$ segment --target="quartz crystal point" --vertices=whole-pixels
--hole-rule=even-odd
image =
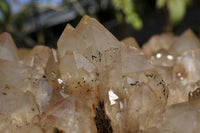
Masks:
[[[128,46],[132,46],[138,49],[140,49],[138,44],[135,39],[136,38],[130,37],[123,39],[121,42]]]
[[[140,74],[145,76],[143,78],[139,77],[138,82],[135,86],[132,87],[132,91],[129,96],[128,101],[127,107],[126,120],[129,122],[126,124],[131,124],[131,118],[134,118],[138,121],[139,125],[139,130],[143,130],[156,126],[160,125],[159,124],[162,120],[162,115],[165,110],[165,107],[167,102],[168,94],[168,90],[165,84],[165,83],[160,77],[158,73],[152,70],[148,70],[143,73]],[[133,129],[129,129],[130,131]]]
[[[56,130],[57,130],[65,132],[66,131],[72,133],[86,132],[89,133],[96,133],[97,131],[94,121],[93,114],[91,110],[85,105],[84,101],[83,101],[77,97],[73,96],[71,96],[61,101],[47,111],[42,115],[41,125],[44,125],[44,129],[48,131],[46,132],[52,132]]]
[[[196,35],[192,32],[193,31],[189,29],[185,31],[178,39],[173,42],[171,46],[169,51],[174,55],[179,55],[183,53],[184,51],[192,49],[199,48],[200,46],[200,42]]]
[[[18,60],[17,49],[15,44],[10,34],[5,32],[6,33],[2,33],[0,36],[0,59],[3,59],[11,61],[16,61]]]
[[[51,49],[45,46],[37,45],[39,46],[35,46],[31,51],[28,56],[28,59],[23,61],[25,62],[24,63],[29,66],[33,68],[37,71],[38,75],[36,76],[43,75],[44,73],[44,69],[46,66],[48,59],[50,55],[51,50],[49,50]]]
[[[142,49],[144,53],[147,57],[149,57],[153,55],[159,51],[162,50],[169,50],[170,47],[172,43],[176,38],[177,37],[173,36],[173,34],[164,33],[164,34],[159,35],[155,35],[150,38],[148,42],[143,45]]]
[[[79,24],[76,29],[78,29],[77,30],[87,42],[88,43],[87,46],[89,46],[93,45],[98,51],[102,53],[103,52],[106,50],[109,50],[113,48],[119,48],[120,46],[120,42],[104,27],[95,19],[91,18],[87,16],[84,16]],[[87,37],[88,36],[90,37]]]
[[[11,37],[7,32],[0,35],[0,132],[7,133],[95,133],[196,133],[200,132],[200,121],[199,117],[200,97],[200,57],[199,40],[190,29],[188,30],[179,37],[169,33],[153,36],[141,49],[134,38],[130,37],[123,40],[119,41],[95,19],[85,15],[75,29],[69,23],[65,28],[57,43],[57,49],[51,49],[45,46],[38,45],[31,49],[17,49]]]
[[[196,48],[196,49],[185,51],[182,55],[178,57],[175,65],[173,70],[174,70],[175,77],[173,78],[177,78],[181,80],[181,81],[184,85],[187,84],[197,82],[200,78],[200,69],[199,71],[200,65],[200,48]]]

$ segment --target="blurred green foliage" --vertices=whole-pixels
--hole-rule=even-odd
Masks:
[[[0,24],[3,29],[0,29],[1,30],[7,29],[6,28],[6,23],[9,21],[11,13],[10,11],[10,7],[6,0],[0,0],[0,11],[1,15],[0,20]]]
[[[0,13],[2,14],[0,18],[1,29],[1,31],[3,27],[4,31],[7,31],[12,33],[13,32],[19,31],[21,30],[24,23],[28,16],[30,16],[31,12],[31,5],[28,5],[24,7],[22,11],[19,12],[14,14],[11,12],[11,8],[8,2],[6,1],[8,0],[0,0]]]
[[[0,33],[5,31],[10,33],[16,38],[20,40],[24,40],[22,41],[31,46],[32,46],[36,43],[33,40],[24,33],[22,32],[22,28],[28,17],[31,13],[31,9],[32,5],[29,4],[29,5],[24,6],[22,10],[21,11],[16,13],[12,13],[11,6],[7,0],[0,0]]]
[[[23,26],[23,25],[27,18],[31,16],[31,14],[33,15],[34,8],[33,2],[23,7],[23,8],[20,12],[16,13],[13,15],[11,11],[11,8],[7,0],[0,0],[0,32],[5,31],[7,31],[14,34],[20,32]],[[143,22],[138,11],[138,7],[147,3],[147,2],[143,0],[144,1],[128,0],[111,0],[112,4],[116,10],[117,10],[116,15],[119,20],[124,21],[132,25],[134,29],[139,30],[143,27]],[[181,21],[182,20],[184,16],[186,11],[186,7],[190,4],[192,0],[155,0],[157,9],[167,9],[169,16],[170,23],[175,24]],[[74,0],[70,2],[65,1],[67,0],[63,0],[62,4],[66,4],[66,5],[70,4],[75,7],[79,14],[82,15],[86,14],[86,13],[83,7],[82,8],[79,2],[81,1],[77,0]],[[139,10],[143,10],[144,7]]]
[[[170,20],[173,22],[171,23],[176,23],[180,22],[183,18],[186,11],[187,4],[188,5],[190,4],[192,0],[157,0],[157,1],[156,5],[158,9],[163,8],[166,6],[169,12]]]
[[[156,6],[158,9],[162,9],[167,8],[169,14],[169,18],[172,24],[175,24],[181,21],[183,18],[185,14],[187,5],[189,5],[190,4],[192,0],[156,0]],[[118,11],[122,11],[124,15],[125,21],[133,26],[136,30],[140,30],[142,28],[143,24],[142,20],[139,15],[136,11],[135,6],[136,8],[135,1],[133,0],[112,0],[112,2],[114,6]]]
[[[3,16],[2,17],[0,20],[1,21],[3,21],[9,19],[10,13],[10,9],[9,5],[6,0],[1,0],[0,3],[0,10]],[[5,19],[2,19],[3,18]]]
[[[121,10],[124,13],[125,17],[125,21],[130,24],[137,30],[141,29],[143,25],[142,21],[138,14],[135,10],[135,4],[133,0],[112,0],[112,2],[114,6],[117,10]]]

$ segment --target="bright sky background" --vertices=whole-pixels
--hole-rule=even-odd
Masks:
[[[13,13],[19,12],[21,9],[22,8],[21,5],[25,5],[31,2],[31,0],[7,0],[11,6],[11,9]],[[50,4],[60,4],[62,0],[33,0],[37,2],[38,2],[42,5],[44,6],[48,6]]]

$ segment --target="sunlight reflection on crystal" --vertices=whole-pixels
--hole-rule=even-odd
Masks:
[[[114,93],[112,89],[111,88],[108,92],[110,103],[112,105],[113,105],[117,102],[114,101],[117,100],[119,97]]]
[[[175,58],[171,55],[167,55],[167,59],[172,60]]]
[[[63,82],[63,80],[59,78],[57,79],[59,84],[62,84]]]
[[[162,54],[161,53],[157,53],[156,56],[157,58],[161,58],[162,56]]]

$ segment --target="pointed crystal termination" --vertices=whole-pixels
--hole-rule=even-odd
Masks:
[[[0,37],[0,58],[3,59],[11,61],[16,61],[18,60],[17,49],[15,44],[10,34],[6,32],[5,32],[1,34]]]
[[[51,49],[45,46],[36,46],[32,49],[17,49],[11,37],[7,32],[0,35],[0,132],[13,133],[73,133],[100,133],[104,132],[111,133],[194,133],[200,132],[199,112],[200,106],[200,62],[199,39],[193,34],[191,30],[188,30],[179,37],[168,34],[155,35],[140,49],[135,39],[131,37],[125,39],[120,42],[102,25],[95,19],[85,15],[75,29],[69,23],[65,28],[57,43],[58,49]]]
[[[172,42],[174,42],[174,39],[175,41],[177,37],[172,34],[168,33],[163,33],[165,34],[158,35],[154,35],[150,38],[148,42],[143,45],[142,49],[144,53],[147,57],[149,57],[153,55],[159,51],[161,50],[165,50],[168,51],[171,46]]]
[[[79,98],[74,96],[71,96],[61,101],[53,107],[51,108],[43,114],[41,121],[42,124],[44,124],[44,129],[45,129],[50,132],[51,131],[53,131],[55,127],[60,130],[63,131],[78,133],[83,131],[89,133],[97,133],[97,131],[93,118],[93,114],[89,108],[87,108],[86,104],[80,99]]]
[[[120,43],[108,30],[95,19],[88,16],[84,16],[79,24],[76,28],[79,33],[85,38],[89,46],[94,45],[98,51],[103,52],[106,50],[108,50],[114,48],[118,48],[120,47]],[[87,37],[88,36],[90,37]]]
[[[189,29],[185,31],[177,40],[173,42],[169,51],[171,53],[174,55],[180,55],[185,51],[192,49],[199,48],[200,46],[200,42],[198,38],[193,32],[191,29]]]
[[[131,47],[130,48],[128,47],[123,47],[121,50],[121,57],[122,69],[122,73],[125,74],[139,72],[144,71],[149,69],[153,69],[152,65],[149,63],[147,59],[140,50],[135,49]]]
[[[134,39],[136,38],[130,37],[123,39],[121,42],[128,46],[132,46],[138,49],[140,49],[138,44],[136,40]]]
[[[200,48],[195,48],[197,49],[188,50],[183,53],[182,54],[182,55],[178,57],[175,65],[173,70],[175,75],[174,74],[174,78],[178,79],[182,80],[181,81],[184,85],[187,84],[197,82],[200,78],[200,71],[199,69],[200,65],[199,61],[200,55]]]
[[[85,44],[83,40],[81,40],[81,38],[77,31],[69,24],[68,23],[64,30],[57,43],[58,47],[58,55],[60,59],[66,55],[72,53],[74,51],[79,52],[77,51],[81,52],[80,51],[85,49]]]

